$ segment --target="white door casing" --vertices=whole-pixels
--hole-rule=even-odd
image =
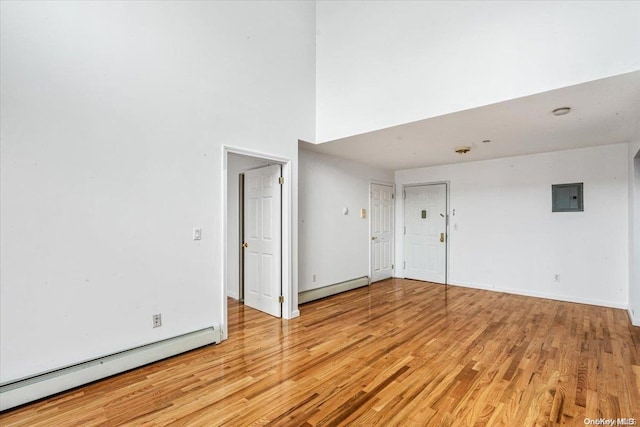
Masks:
[[[281,176],[281,165],[271,165],[245,172],[244,209],[244,296],[245,304],[251,307],[277,317],[281,317],[281,304],[279,300],[281,293],[282,264],[281,259],[281,202],[282,198],[279,180]]]
[[[371,246],[370,250],[371,258],[371,283],[392,277],[393,273],[393,246],[394,242],[393,235],[394,207],[394,190],[392,185],[375,184],[371,184],[370,222]]]
[[[404,256],[405,262],[403,275],[407,278],[446,284],[447,225],[447,183],[416,186],[409,186],[404,188],[404,220],[405,226],[404,233]]]

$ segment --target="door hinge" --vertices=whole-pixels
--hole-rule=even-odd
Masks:
[[[403,234],[406,234],[406,226],[403,226]]]
[[[403,199],[406,199],[406,190],[403,190]]]
[[[403,261],[403,269],[406,269],[406,261]]]
[[[393,192],[391,196],[392,196],[392,199],[396,198],[395,197],[395,195]]]
[[[391,266],[392,270],[395,268],[393,263]]]
[[[284,296],[279,296],[278,300],[280,304],[284,303]]]
[[[280,176],[278,179],[279,184],[282,185],[284,184],[284,177]]]

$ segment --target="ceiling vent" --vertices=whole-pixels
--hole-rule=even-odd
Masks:
[[[455,148],[455,152],[459,154],[465,154],[472,150],[470,146],[459,146]]]

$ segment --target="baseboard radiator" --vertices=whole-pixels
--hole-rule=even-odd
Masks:
[[[200,347],[221,341],[221,329],[215,326],[173,338],[135,348],[68,367],[24,379],[0,385],[0,412],[32,401],[123,372]]]
[[[323,298],[333,295],[369,285],[370,281],[368,276],[364,276],[362,277],[342,282],[326,286],[321,288],[300,292],[298,297],[299,301],[299,304],[301,304]]]

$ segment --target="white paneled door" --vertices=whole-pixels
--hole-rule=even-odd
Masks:
[[[393,199],[394,197],[393,186],[389,185],[375,184],[371,184],[371,212],[370,216],[371,236],[371,282],[378,281],[392,277],[393,273],[393,266],[392,262],[393,256],[393,228],[394,210]]]
[[[246,305],[274,316],[281,317],[281,304],[279,299],[281,292],[281,185],[279,180],[281,176],[281,165],[272,165],[245,172],[244,187],[244,299]]]
[[[446,184],[427,185],[406,187],[404,191],[404,220],[405,226],[404,243],[404,276],[408,278],[438,283],[446,284],[447,210],[447,191]]]

